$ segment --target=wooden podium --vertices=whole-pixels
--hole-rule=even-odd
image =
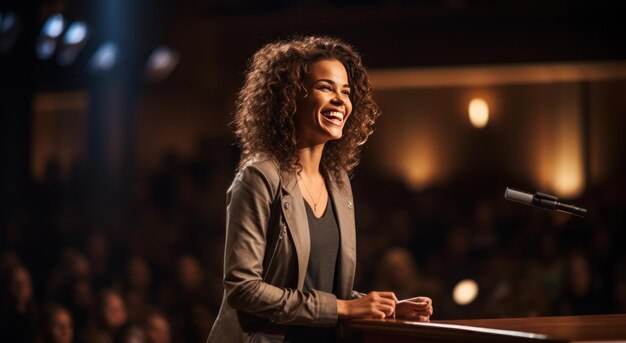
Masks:
[[[356,343],[367,343],[382,342],[386,343],[421,342],[572,342],[626,342],[626,314],[608,315],[545,317],[490,319],[435,321],[428,323],[423,323],[389,319],[383,320],[348,320],[341,324],[347,338],[345,342]]]

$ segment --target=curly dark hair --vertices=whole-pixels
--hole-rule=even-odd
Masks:
[[[253,55],[246,73],[244,84],[238,96],[233,124],[242,152],[239,168],[243,168],[248,162],[263,154],[273,157],[278,163],[282,172],[300,172],[302,167],[299,163],[294,119],[297,98],[306,92],[303,82],[311,66],[317,61],[334,59],[340,61],[346,69],[352,90],[350,97],[353,107],[352,114],[345,124],[342,137],[326,143],[321,162],[324,169],[338,180],[342,170],[350,173],[359,162],[359,157],[362,146],[373,132],[373,126],[380,112],[372,96],[372,88],[359,54],[349,45],[336,38],[314,36],[294,38],[265,45]]]

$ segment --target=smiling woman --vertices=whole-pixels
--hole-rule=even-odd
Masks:
[[[305,95],[297,100],[297,113],[295,117],[296,133],[299,148],[316,146],[331,140],[341,139],[344,125],[351,113],[352,107],[350,96],[350,87],[346,70],[340,61],[333,59],[318,61],[312,65],[304,81]]]
[[[259,153],[271,155],[277,161],[282,171],[295,171],[301,168],[298,162],[298,150],[294,117],[296,113],[297,102],[307,94],[305,79],[316,62],[327,60],[341,61],[349,82],[349,98],[354,108],[353,118],[344,124],[342,140],[330,141],[326,144],[323,162],[328,171],[339,177],[342,171],[350,172],[358,163],[360,149],[372,132],[373,125],[380,112],[372,98],[370,82],[360,57],[352,47],[336,39],[321,37],[307,37],[298,39],[267,44],[254,54],[237,102],[237,109],[234,120],[236,134],[239,139],[242,152],[240,163],[240,170]]]
[[[224,268],[224,296],[220,311],[207,342],[326,342],[335,340],[335,326],[339,318],[385,318],[395,314],[400,318],[427,320],[432,313],[431,300],[422,296],[396,304],[398,300],[392,292],[357,293],[352,288],[356,266],[354,207],[348,174],[358,164],[359,150],[372,132],[372,127],[380,112],[372,99],[370,82],[359,56],[350,46],[336,39],[321,37],[305,37],[266,45],[254,55],[238,100],[234,122],[242,153],[239,171],[227,193],[227,227]]]
[[[295,120],[297,143],[301,161],[312,168],[302,169],[298,174],[300,181],[299,186],[307,203],[312,206],[314,216],[318,218],[322,216],[327,204],[327,192],[323,176],[319,169],[319,160],[323,154],[325,142],[342,139],[344,125],[352,111],[352,105],[350,97],[350,87],[346,70],[342,63],[335,59],[314,62],[304,80],[304,95],[298,99]],[[319,189],[315,198],[308,185],[315,190]]]

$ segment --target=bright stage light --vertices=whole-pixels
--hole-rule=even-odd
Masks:
[[[85,23],[81,21],[78,21],[71,24],[68,28],[63,40],[64,44],[79,44],[84,42],[87,36],[88,31],[87,27]]]
[[[173,70],[177,65],[181,55],[177,52],[165,46],[160,46],[155,49],[149,57],[147,63],[146,72],[149,79],[156,80],[161,80],[166,78]]]
[[[14,28],[17,24],[17,18],[15,14],[16,13],[10,12],[4,13],[4,14],[0,12],[0,34],[4,35],[7,32]]]
[[[65,21],[62,14],[56,14],[49,17],[44,24],[40,34],[36,42],[35,52],[38,57],[43,60],[49,59],[54,53],[57,47],[57,40],[63,32],[65,28]]]
[[[56,14],[49,17],[45,23],[42,29],[42,34],[50,38],[58,38],[62,33],[65,27],[65,22],[62,14]]]
[[[4,54],[10,50],[14,44],[17,38],[19,30],[19,22],[16,14],[12,12],[6,12],[4,13],[0,12],[0,54]]]
[[[469,108],[468,107],[470,121],[473,126],[477,128],[482,128],[486,126],[488,122],[489,118],[489,107],[486,101],[480,98],[475,98],[470,101]]]
[[[478,293],[478,287],[477,283],[473,280],[469,279],[464,279],[458,283],[455,287],[453,291],[453,300],[459,305],[465,305],[469,304],[474,301]]]
[[[88,29],[86,24],[80,20],[71,24],[68,28],[62,40],[63,45],[58,55],[57,60],[60,65],[68,65],[74,62],[79,53],[85,45],[88,34]]]
[[[95,71],[107,71],[113,68],[117,62],[118,56],[118,49],[117,45],[113,42],[106,42],[100,46],[94,55],[91,60],[91,68]]]
[[[41,38],[37,41],[36,48],[36,54],[40,59],[44,60],[50,58],[54,53],[56,49],[56,41],[48,38],[40,37]]]

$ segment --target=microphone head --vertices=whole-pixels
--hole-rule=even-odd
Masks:
[[[533,195],[533,194],[523,192],[512,189],[507,187],[505,191],[504,198],[507,200],[516,202],[521,203],[527,205],[532,205],[534,196]]]

